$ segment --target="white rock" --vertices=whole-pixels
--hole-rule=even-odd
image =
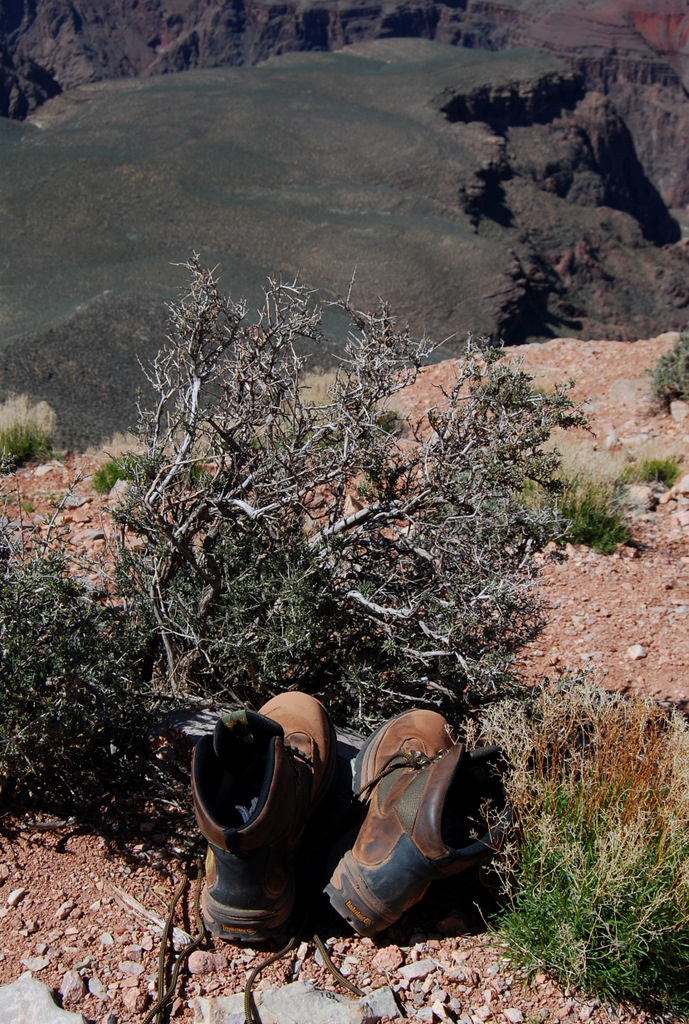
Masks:
[[[606,438],[605,443],[606,448],[611,451],[620,449],[622,446],[620,439],[613,425],[610,430]]]
[[[44,969],[50,963],[50,959],[46,956],[29,956],[22,958],[21,964],[26,967],[28,971],[37,972]]]
[[[104,986],[100,978],[94,975],[89,981],[88,986],[89,992],[97,998],[103,1000],[107,998],[107,994]]]
[[[626,654],[628,659],[636,661],[647,657],[647,653],[644,647],[639,644],[633,644],[627,648]]]
[[[522,1012],[518,1008],[508,1007],[502,1011],[504,1015],[511,1024],[522,1024],[524,1018]]]
[[[81,1014],[60,1009],[54,1002],[51,991],[48,986],[27,974],[8,985],[0,986],[0,1021],[7,1024],[33,1024],[40,1021],[40,1024],[86,1024],[85,1018]]]
[[[430,974],[437,969],[437,964],[431,958],[425,958],[413,963],[407,964],[400,968],[398,973],[404,978],[410,981],[415,980],[423,980]]]
[[[255,991],[254,996],[262,1024],[282,1024],[286,1021],[308,1022],[308,1024],[361,1024],[372,1017],[399,1017],[399,1011],[392,992],[389,988],[378,989],[361,999],[354,999],[323,991],[309,984],[298,981],[276,988]],[[198,996],[194,1001],[194,1007],[196,1024],[244,1024],[243,992],[232,996],[210,998]]]
[[[143,964],[132,961],[126,960],[121,962],[118,965],[120,971],[127,976],[132,977],[140,975],[144,970]]]
[[[26,895],[28,891],[26,888],[22,887],[12,891],[7,898],[7,905],[10,907],[15,907]]]
[[[681,400],[675,400],[670,403],[670,412],[673,419],[674,420],[679,423],[684,421],[689,415],[689,403]]]

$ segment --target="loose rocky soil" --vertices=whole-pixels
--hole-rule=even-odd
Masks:
[[[186,807],[162,801],[146,803],[134,798],[119,801],[118,813],[95,824],[47,822],[42,815],[6,814],[0,821],[0,985],[28,971],[60,992],[64,1008],[77,1009],[90,1021],[111,1024],[141,1022],[153,1001],[161,920],[195,842],[201,848]],[[689,499],[679,493],[637,513],[632,525],[632,542],[608,557],[570,546],[562,559],[545,561],[541,589],[550,609],[550,620],[540,637],[523,652],[523,673],[533,681],[568,666],[589,665],[605,685],[687,708],[689,651]],[[390,983],[396,990],[410,1021],[459,1020],[466,1024],[517,1024],[522,1021],[643,1021],[651,1019],[645,1012],[600,1005],[580,994],[565,992],[541,972],[528,982],[511,969],[499,944],[486,933],[475,900],[488,907],[489,893],[475,880],[461,876],[433,891],[394,927],[374,941],[353,936],[325,903],[314,913],[335,960],[352,981],[365,989]],[[607,449],[633,452],[649,448],[687,452],[689,421],[652,413],[647,370],[677,337],[664,335],[650,342],[599,343],[565,339],[519,349],[526,366],[543,386],[570,376],[576,378],[575,397],[588,400],[597,437],[584,442],[603,456]],[[23,503],[25,523],[53,512],[77,474],[81,476],[57,516],[75,550],[106,558],[116,542],[109,512],[113,499],[99,499],[91,489],[91,474],[107,455],[67,456],[64,460],[22,470],[6,483],[10,516],[18,517],[17,499]],[[241,992],[247,973],[267,952],[207,939],[192,959],[172,1008],[173,1021],[194,1021],[194,996]],[[309,944],[305,943],[266,971],[258,988],[301,977],[329,989],[336,987]],[[437,400],[437,389],[449,375],[447,363],[428,369],[408,403],[409,412],[419,412]],[[192,885],[176,918],[181,927],[193,934]]]

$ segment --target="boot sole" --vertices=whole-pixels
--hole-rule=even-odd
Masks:
[[[378,901],[360,874],[352,854],[348,850],[340,860],[325,891],[333,908],[361,935],[372,936],[385,929],[397,919],[398,915],[391,916],[388,909]]]
[[[233,942],[256,942],[268,940],[283,933],[294,903],[294,893],[290,890],[272,906],[264,910],[234,908],[215,900],[204,887],[201,900],[202,917],[207,930],[223,940]]]

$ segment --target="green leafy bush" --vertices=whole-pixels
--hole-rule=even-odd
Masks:
[[[573,544],[584,544],[602,554],[611,554],[616,550],[618,545],[628,540],[629,534],[625,521],[624,508],[614,488],[601,481],[597,481],[579,476],[565,480],[563,492],[560,501],[560,510],[567,523],[563,538]]]
[[[85,581],[71,574],[63,549],[42,548],[36,543],[33,553],[14,549],[6,532],[0,538],[0,790],[44,793],[44,804],[83,795],[104,781],[111,786],[120,775],[146,717],[141,694],[135,691],[145,649],[145,639],[137,624],[112,603],[94,600]]]
[[[55,414],[45,401],[33,405],[25,394],[8,398],[0,407],[0,455],[6,472],[26,462],[49,457],[51,453],[51,438],[55,428]]]
[[[678,399],[683,400],[689,400],[689,330],[681,333],[677,341],[671,350],[660,357],[651,373],[652,379],[652,390],[654,395],[664,407],[668,407],[671,401]]]
[[[623,483],[636,483],[661,484],[666,488],[672,487],[681,474],[682,468],[676,460],[669,458],[649,458],[632,464],[625,468],[620,478]]]
[[[132,477],[125,463],[112,459],[102,465],[94,472],[92,480],[92,486],[95,491],[100,494],[107,494],[118,480],[126,480]]]
[[[141,413],[138,434],[144,453],[131,458],[133,486],[115,515],[147,543],[124,556],[120,569],[129,586],[128,599],[148,608],[157,623],[165,671],[175,692],[198,691],[256,704],[285,684],[320,693],[337,716],[367,722],[413,704],[449,708],[493,697],[508,684],[511,655],[539,628],[539,606],[531,583],[538,569],[530,554],[560,531],[560,519],[552,504],[529,507],[518,496],[528,478],[555,495],[558,456],[545,447],[552,428],[582,423],[563,386],[547,394],[534,393],[531,378],[499,351],[471,344],[456,365],[456,379],[421,421],[407,423],[404,439],[381,411],[414,382],[429,346],[413,340],[383,305],[377,313],[364,313],[343,302],[353,327],[340,366],[317,403],[311,401],[293,339],[303,337],[318,346],[320,314],[301,285],[269,282],[262,311],[250,318],[245,306],[219,295],[213,276],[191,260],[191,293],[172,312],[171,339],[148,373],[156,404]]]
[[[689,732],[685,719],[654,704],[609,693],[580,678],[540,687],[527,702],[510,701],[486,710],[484,725],[488,741],[502,744],[508,766],[505,784],[517,825],[514,841],[497,864],[507,902],[498,925],[514,960],[528,970],[547,969],[562,983],[610,1001],[631,1001],[672,1013],[689,1013],[686,970],[689,957]]]

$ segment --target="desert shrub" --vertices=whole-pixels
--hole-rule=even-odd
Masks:
[[[508,767],[505,781],[516,824],[515,838],[498,865],[506,904],[498,926],[515,962],[528,970],[547,969],[563,983],[608,1000],[637,1002],[679,1014],[689,1011],[686,967],[689,956],[689,733],[685,719],[652,703],[608,693],[582,677],[540,687],[527,702],[509,701],[486,710],[484,729],[489,741],[502,744]]]
[[[71,573],[63,545],[41,546],[35,538],[31,550],[16,547],[5,526],[0,534],[0,794],[43,794],[43,805],[93,794],[102,782],[111,787],[122,772],[146,720],[140,675],[145,653],[145,636],[140,622],[133,620],[112,602],[94,599],[87,581]]]
[[[666,488],[672,487],[681,474],[682,468],[677,460],[670,458],[646,458],[631,464],[623,470],[620,479],[623,483],[638,483],[661,484]]]
[[[100,494],[107,494],[118,480],[126,479],[130,479],[131,475],[129,470],[125,462],[112,459],[100,466],[93,474],[92,483],[93,490]]]
[[[689,400],[689,331],[683,331],[671,350],[660,357],[651,372],[653,394],[663,407],[667,408],[674,399]]]
[[[8,398],[0,407],[0,454],[5,472],[11,470],[28,461],[50,457],[51,452],[51,438],[55,428],[55,413],[46,402],[32,403],[25,394]]]
[[[413,340],[385,307],[368,314],[342,302],[353,326],[342,360],[325,394],[312,403],[301,383],[305,368],[292,343],[301,336],[318,345],[320,315],[302,285],[269,282],[262,311],[250,318],[245,306],[221,296],[212,275],[190,261],[191,291],[172,311],[170,340],[148,373],[157,404],[139,415],[140,454],[131,458],[133,486],[115,516],[147,544],[124,555],[120,569],[129,598],[150,608],[158,625],[165,670],[174,691],[195,690],[257,704],[277,687],[296,686],[324,695],[334,713],[367,721],[414,703],[449,707],[492,697],[507,685],[511,655],[539,627],[539,609],[532,585],[538,568],[530,554],[559,531],[559,516],[551,504],[530,508],[519,497],[526,479],[535,480],[548,494],[557,492],[557,455],[544,447],[553,426],[581,423],[564,387],[536,395],[531,378],[499,351],[470,344],[456,366],[456,379],[422,421],[406,423],[405,436],[390,428],[392,400],[413,383],[430,346]]]
[[[625,521],[625,511],[624,504],[615,488],[603,482],[583,477],[565,478],[560,504],[561,512],[567,523],[563,538],[573,544],[584,544],[602,554],[611,554],[630,536]]]

